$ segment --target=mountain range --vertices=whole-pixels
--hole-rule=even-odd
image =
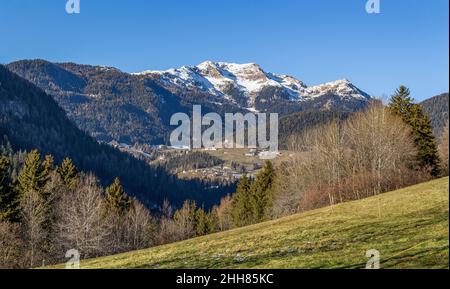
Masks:
[[[331,111],[352,112],[361,109],[371,100],[371,96],[360,89],[347,80],[340,80],[315,86],[308,86],[301,81],[291,76],[266,72],[257,63],[241,64],[207,61],[195,66],[186,66],[165,71],[147,71],[136,73],[127,73],[111,67],[84,65],[69,63],[53,63],[42,60],[25,60],[7,64],[8,69],[38,86],[54,98],[65,111],[68,117],[75,122],[77,126],[99,141],[108,142],[156,144],[167,143],[170,132],[173,128],[169,124],[170,116],[177,112],[191,113],[193,104],[200,104],[204,113],[215,112],[222,114],[226,112],[275,112],[283,116],[304,111]]]
[[[331,96],[334,100],[349,101],[370,99],[369,95],[356,87],[347,80],[340,80],[316,86],[309,87],[299,80],[291,76],[266,72],[257,64],[253,63],[243,64],[205,61],[197,66],[184,66],[178,69],[172,69],[165,71],[147,71],[133,74],[159,80],[162,85],[174,91],[185,90],[200,91],[226,100],[251,111],[270,110],[263,104],[282,100],[297,103],[304,103],[311,102],[325,96]],[[328,110],[333,107],[323,107]],[[332,105],[331,100],[327,105]]]

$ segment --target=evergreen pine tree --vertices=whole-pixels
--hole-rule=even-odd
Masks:
[[[65,185],[69,187],[69,188],[73,188],[75,187],[78,174],[78,172],[76,168],[71,159],[67,158],[65,159],[64,159],[61,165],[57,168],[57,172],[58,172]]]
[[[7,191],[9,190],[8,173],[9,165],[9,161],[6,157],[2,156],[0,156],[0,192]]]
[[[14,189],[10,186],[9,171],[8,173],[9,167],[9,161],[5,156],[0,156],[0,221],[15,221],[17,216],[18,208],[18,203],[16,195]]]
[[[413,130],[415,134],[415,142],[418,148],[418,156],[421,166],[427,168],[431,168],[431,172],[433,176],[437,176],[440,172],[439,166],[440,162],[436,139],[433,133],[433,129],[430,121],[427,115],[424,114],[421,105],[415,104],[412,108],[412,116],[414,123]]]
[[[43,168],[44,172],[44,174],[48,176],[53,169],[54,171],[54,157],[51,155],[46,155],[42,163]]]
[[[29,257],[30,259],[30,267],[34,266],[36,261],[49,253],[50,247],[50,243],[47,238],[49,234],[50,205],[47,199],[48,195],[45,191],[45,187],[48,180],[51,166],[51,158],[47,157],[45,161],[41,161],[39,150],[32,150],[27,156],[25,161],[19,173],[18,180],[18,190],[20,195],[19,199],[20,205],[20,217],[24,226],[24,233],[27,245],[31,253]]]
[[[42,160],[43,175],[45,178],[45,183],[46,183],[50,180],[50,176],[52,172],[54,169],[54,157],[51,155],[46,155],[43,161]],[[42,191],[43,196],[45,200],[49,200],[48,199],[51,194],[51,190],[49,190],[46,188],[45,187]]]
[[[413,100],[410,96],[410,90],[406,87],[402,85],[397,89],[395,93],[391,98],[389,106],[392,111],[397,114],[401,116],[404,121],[407,122],[408,115],[410,114],[411,108],[413,104]]]
[[[218,231],[218,224],[217,215],[212,212],[214,211],[210,211],[207,215],[206,222],[207,220],[206,227],[207,233],[210,234]]]
[[[128,195],[124,191],[119,179],[116,177],[114,181],[106,190],[106,202],[108,210],[116,212],[120,215],[123,215],[128,212],[131,206],[131,200]]]
[[[409,89],[404,86],[401,86],[392,97],[389,106],[391,111],[401,117],[403,121],[411,127],[414,141],[418,151],[418,162],[422,168],[430,168],[433,176],[439,175],[439,157],[437,147],[436,140],[433,134],[431,123],[429,119],[424,113],[420,105],[413,103],[413,99],[411,98]]]
[[[45,168],[40,158],[40,154],[38,150],[33,150],[27,154],[27,157],[23,166],[19,173],[18,180],[18,188],[21,195],[25,193],[33,190],[37,192],[41,192],[48,178],[48,173]]]
[[[205,235],[208,234],[208,215],[203,208],[200,208],[196,210],[195,215],[195,227],[196,235],[199,236]]]
[[[239,181],[237,186],[237,190],[233,196],[232,215],[233,223],[237,227],[247,225],[252,223],[252,213],[250,203],[250,190],[251,182],[245,174]]]
[[[253,216],[253,222],[260,222],[265,220],[268,216],[272,205],[273,199],[273,185],[275,178],[275,174],[273,166],[271,162],[267,161],[263,169],[257,174],[256,179],[252,184],[250,188],[250,205],[252,210]]]

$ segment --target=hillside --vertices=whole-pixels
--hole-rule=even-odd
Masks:
[[[301,135],[305,130],[320,126],[328,123],[334,120],[340,120],[342,121],[348,118],[351,114],[350,112],[330,111],[314,111],[309,110],[290,114],[279,119],[279,141],[281,149],[289,149],[289,137],[292,135]]]
[[[449,268],[449,230],[448,225],[449,193],[448,189],[449,181],[448,177],[369,198],[316,210],[264,223],[176,243],[118,255],[88,260],[81,263],[82,268],[364,268],[367,261],[366,250],[375,249],[381,253],[381,268]]]
[[[68,117],[81,129],[87,132],[97,140],[107,142],[114,140],[124,143],[132,144],[136,142],[147,143],[163,143],[167,130],[168,116],[175,112],[185,111],[176,105],[179,101],[175,100],[173,95],[163,89],[150,80],[142,80],[113,68],[71,64],[56,64],[42,60],[14,62],[8,65],[8,69],[31,82],[51,95],[66,112]]]
[[[221,196],[231,192],[232,188],[206,189],[212,184],[204,184],[200,181],[183,181],[168,173],[163,168],[150,166],[146,162],[138,160],[126,153],[121,152],[107,145],[100,144],[84,132],[79,129],[66,117],[65,113],[52,98],[43,91],[31,83],[21,78],[0,64],[0,141],[6,136],[15,151],[24,150],[38,149],[44,154],[52,154],[58,164],[66,157],[71,158],[79,169],[88,172],[94,172],[104,185],[110,184],[115,177],[119,177],[127,192],[151,208],[157,203],[162,203],[165,197],[174,205],[178,205],[186,199],[192,199],[209,206],[219,201]]]
[[[424,101],[420,103],[423,108],[424,112],[428,115],[432,124],[433,128],[434,135],[439,139],[440,139],[444,128],[449,118],[449,93],[443,93],[443,94],[435,96]]]

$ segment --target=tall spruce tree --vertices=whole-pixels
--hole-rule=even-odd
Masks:
[[[396,90],[395,94],[391,97],[389,107],[395,114],[400,115],[405,122],[407,122],[413,103],[413,99],[410,96],[410,90],[406,87],[402,85]]]
[[[209,223],[208,225],[209,220],[208,215],[205,211],[203,207],[199,208],[198,208],[195,213],[195,227],[196,235],[199,236],[205,235],[209,233]]]
[[[271,162],[267,161],[263,169],[257,174],[256,179],[252,184],[250,190],[250,203],[253,215],[253,222],[259,222],[264,221],[268,216],[272,206],[273,202],[273,195],[274,193],[273,186],[275,179],[275,174],[273,166]]]
[[[61,164],[57,169],[57,171],[66,186],[73,188],[75,187],[78,174],[77,168],[76,168],[71,159],[67,158],[65,158]]]
[[[18,202],[17,197],[13,189],[10,184],[9,171],[9,159],[3,156],[0,156],[0,221],[15,221],[17,217],[18,207]]]
[[[251,182],[249,178],[245,175],[240,178],[238,183],[236,191],[232,198],[232,214],[233,224],[238,227],[247,225],[253,223],[252,212],[250,202],[250,192]]]
[[[427,168],[431,170],[431,174],[435,176],[439,174],[439,158],[436,141],[429,118],[424,114],[420,105],[413,103],[413,99],[411,98],[409,89],[404,86],[400,86],[392,97],[390,101],[389,107],[392,112],[400,116],[404,122],[408,124],[411,127],[414,141],[418,152],[418,159],[419,165],[423,168]]]
[[[125,192],[120,182],[119,178],[116,177],[112,184],[106,189],[106,202],[108,210],[116,212],[120,215],[124,215],[128,212],[130,208],[132,203],[130,198]]]
[[[19,173],[18,180],[18,188],[21,195],[25,193],[33,190],[41,193],[43,189],[48,178],[48,172],[45,167],[44,163],[40,160],[40,154],[38,150],[33,150],[27,154],[27,157],[23,166]]]
[[[19,198],[20,204],[20,218],[24,227],[24,234],[26,241],[26,245],[31,254],[28,256],[30,267],[34,267],[39,260],[43,260],[44,256],[50,252],[51,245],[48,236],[49,236],[50,214],[51,208],[47,199],[48,193],[45,189],[47,181],[49,180],[52,163],[52,159],[49,155],[44,161],[41,161],[39,150],[32,150],[27,156],[25,161],[19,173],[18,180],[18,189],[20,194]]]

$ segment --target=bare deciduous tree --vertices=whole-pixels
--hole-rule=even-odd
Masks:
[[[352,153],[350,161],[351,171],[356,173],[369,172],[371,177],[375,180],[376,186],[373,187],[373,193],[377,194],[387,189],[382,186],[386,184],[391,188],[395,188],[395,184],[388,185],[392,179],[398,180],[393,176],[400,176],[405,166],[413,166],[417,152],[411,137],[410,128],[400,119],[391,113],[380,104],[373,104],[364,112],[359,113],[347,121],[346,127],[347,141]],[[398,186],[402,186],[403,182],[401,180]]]
[[[183,205],[180,209],[175,212],[173,219],[176,230],[176,235],[178,240],[183,240],[188,239],[195,236],[195,203],[189,201],[185,201]]]
[[[7,222],[0,222],[0,269],[9,269],[20,268],[22,265],[23,242],[20,235],[20,225]]]
[[[220,203],[219,205],[214,207],[212,211],[212,216],[216,219],[217,225],[217,229],[220,231],[224,231],[232,228],[233,224],[232,213],[232,198],[228,195],[223,198],[222,198]]]
[[[102,190],[98,183],[97,179],[92,175],[87,175],[82,177],[74,190],[69,190],[60,200],[58,210],[58,215],[57,231],[59,242],[62,246],[62,250],[61,254],[64,255],[65,251],[71,249],[77,249],[84,258],[97,256],[109,250],[107,241],[110,234],[112,224],[104,217],[104,206],[102,198]]]
[[[449,122],[447,122],[442,135],[441,140],[439,147],[439,152],[441,160],[441,168],[444,175],[448,175],[449,173]]]
[[[32,267],[43,265],[45,258],[45,254],[44,245],[47,234],[44,226],[46,221],[47,207],[45,200],[40,193],[34,190],[30,190],[23,193],[20,204],[21,208],[21,214],[26,250],[25,257],[26,255],[26,266]]]
[[[159,221],[158,231],[157,233],[156,240],[156,244],[163,244],[175,242],[183,239],[183,238],[178,230],[178,226],[172,218],[162,217],[161,217]]]
[[[149,211],[142,204],[135,200],[132,203],[132,207],[127,215],[124,223],[124,227],[126,239],[127,249],[132,250],[140,249],[150,247],[153,243],[154,236],[155,230],[155,222]]]
[[[291,137],[291,146],[299,150],[290,160],[279,166],[280,177],[277,183],[277,193],[273,209],[273,216],[287,215],[298,211],[311,209],[340,202],[369,196],[424,180],[420,173],[414,167],[417,153],[411,135],[409,127],[403,123],[401,119],[391,113],[379,103],[374,103],[365,110],[354,115],[343,123],[333,121],[326,125],[304,131],[302,135]]]

